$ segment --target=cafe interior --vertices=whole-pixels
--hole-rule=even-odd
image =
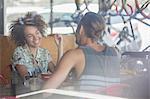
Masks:
[[[17,46],[15,42],[6,32],[8,32],[6,28],[8,28],[6,25],[8,21],[6,17],[8,13],[6,9],[7,0],[0,0],[0,99],[36,99],[70,99],[78,99],[76,98],[85,99],[150,99],[150,84],[149,80],[150,52],[149,48],[150,46],[147,41],[145,46],[142,45],[144,41],[148,36],[144,38],[137,35],[138,33],[144,35],[141,32],[142,31],[146,30],[148,34],[150,30],[150,0],[130,0],[131,3],[127,0],[70,0],[73,6],[70,8],[65,5],[66,9],[62,7],[60,11],[64,9],[64,16],[59,16],[62,18],[55,18],[55,13],[58,13],[54,6],[61,5],[61,3],[56,3],[57,0],[49,0],[48,9],[49,20],[48,25],[48,32],[42,39],[40,47],[46,49],[50,52],[53,63],[57,66],[61,60],[64,54],[68,52],[69,50],[78,48],[80,46],[76,42],[76,29],[79,21],[83,16],[87,12],[93,11],[97,5],[97,9],[96,12],[103,15],[106,20],[106,31],[105,29],[106,37],[106,43],[111,47],[115,47],[120,54],[120,59],[119,76],[122,81],[118,84],[114,84],[106,87],[107,88],[97,90],[97,93],[86,93],[74,90],[74,83],[71,76],[62,83],[61,88],[43,90],[42,87],[52,74],[48,74],[44,73],[39,76],[32,77],[30,76],[26,79],[18,79],[19,74],[17,70],[14,66],[12,62],[12,56]],[[30,0],[25,1],[29,1],[25,7],[33,4],[36,2],[40,3],[45,1],[43,0]],[[138,21],[136,24],[141,27],[144,25],[144,29],[140,28],[140,32],[136,32],[135,32],[137,28],[134,29],[134,20]],[[62,28],[57,30],[57,26],[55,23],[59,25],[63,23]],[[115,17],[112,21],[116,19],[116,23],[111,23],[111,17]],[[72,9],[74,6],[75,8],[74,12],[69,13],[69,9]],[[117,23],[119,21],[118,16],[124,20],[120,23]],[[48,98],[42,96],[46,93],[49,95]],[[63,1],[62,4],[67,4],[65,1]],[[65,34],[65,28],[68,31]],[[24,1],[22,0],[14,0],[17,1]],[[56,94],[52,97],[51,94]],[[57,44],[61,44],[61,47]],[[109,63],[109,59],[106,61]],[[21,80],[23,83],[19,83]],[[59,54],[61,50],[61,55]],[[39,12],[39,14],[43,12]],[[117,28],[121,30],[117,30]],[[28,11],[24,12],[27,13]]]

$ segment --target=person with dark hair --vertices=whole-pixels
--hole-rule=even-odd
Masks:
[[[52,74],[51,78],[47,81],[43,87],[43,89],[56,88],[61,87],[61,85],[65,80],[71,72],[72,75],[74,75],[74,79],[72,78],[74,81],[73,85],[75,90],[89,92],[95,92],[101,89],[105,88],[114,84],[119,84],[120,82],[120,55],[115,48],[111,47],[108,46],[104,43],[103,38],[105,27],[105,21],[103,17],[93,12],[87,12],[80,21],[77,28],[76,33],[76,42],[79,46],[78,48],[69,50],[69,51],[64,54],[59,63],[58,66],[57,70]]]
[[[14,52],[13,55],[12,59],[13,65],[17,70],[21,76],[21,77],[25,77],[27,75],[31,76],[35,76],[35,75],[48,72],[48,70],[51,72],[55,71],[54,70],[54,65],[52,61],[52,58],[48,50],[40,47],[41,42],[42,38],[44,35],[47,25],[43,20],[41,16],[34,12],[29,12],[23,17],[19,18],[11,24],[10,31],[12,39],[14,39],[15,43],[16,43],[17,47]]]

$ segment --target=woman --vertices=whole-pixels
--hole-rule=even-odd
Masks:
[[[41,16],[35,13],[28,13],[24,16],[26,17],[18,18],[18,20],[14,21],[10,28],[11,36],[14,40],[17,46],[13,54],[13,56],[12,60],[13,64],[21,76],[22,77],[27,76],[25,75],[33,76],[37,76],[37,74],[43,73],[47,73],[48,69],[51,72],[55,71],[54,70],[54,64],[53,64],[51,56],[48,50],[40,47],[41,42],[42,38],[44,35],[45,30],[47,26],[45,22],[43,20]]]

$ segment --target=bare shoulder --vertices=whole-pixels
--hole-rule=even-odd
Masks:
[[[78,48],[74,49],[71,49],[66,52],[65,53],[61,59],[61,62],[66,62],[75,64],[79,62],[84,56],[82,49]]]
[[[74,49],[71,49],[67,51],[64,55],[64,56],[73,57],[80,57],[83,53],[82,49],[78,48]]]
[[[57,71],[64,72],[66,73],[71,70],[71,68],[77,67],[75,66],[80,62],[82,57],[82,53],[83,53],[81,49],[77,48],[76,49],[72,49],[67,51],[63,56],[59,62],[58,64],[58,68]],[[65,71],[64,69],[65,67]]]

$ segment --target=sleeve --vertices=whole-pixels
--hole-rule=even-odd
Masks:
[[[14,52],[12,57],[12,61],[14,65],[19,64],[24,65],[25,63],[25,58],[23,54],[24,53],[20,48],[16,48]]]

